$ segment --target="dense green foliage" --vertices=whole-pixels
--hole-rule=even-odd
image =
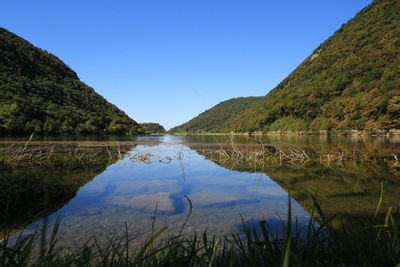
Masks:
[[[210,109],[205,111],[196,117],[189,121],[179,126],[172,128],[169,132],[178,133],[191,133],[214,132],[212,133],[224,132],[226,129],[222,127],[223,123],[225,122],[234,116],[247,109],[253,105],[261,99],[261,97],[240,97],[227,100],[220,103]]]
[[[281,83],[258,101],[237,106],[230,100],[221,103],[188,122],[171,130],[171,132],[212,132],[299,131],[309,130],[314,131],[324,130],[329,131],[358,130],[365,130],[370,131],[396,129],[400,127],[400,0],[375,0],[372,4],[361,11],[354,18],[344,25],[332,36],[323,43]]]
[[[376,0],[365,8],[316,49],[313,53],[284,80],[257,104],[232,119],[226,124],[226,128],[241,132],[285,130],[345,130],[349,129],[366,130],[400,128],[400,0]]]
[[[79,80],[78,75],[59,59],[47,52],[35,47],[27,41],[0,27],[0,134],[24,134],[28,133],[61,134],[97,134],[101,133],[118,134],[135,134],[142,131],[138,124],[115,106],[108,102],[91,88]]]
[[[147,134],[159,134],[164,133],[166,132],[165,128],[161,125],[157,123],[154,123],[150,122],[148,123],[141,123],[139,124]]]

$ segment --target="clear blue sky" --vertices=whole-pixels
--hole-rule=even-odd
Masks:
[[[293,70],[322,42],[372,0],[282,0],[278,1],[258,0],[71,0],[0,0],[0,26],[6,28],[31,42],[35,45],[56,55],[78,73],[80,78],[108,100],[119,107],[138,122],[159,122],[167,128],[183,123],[223,100],[235,97],[265,95]]]

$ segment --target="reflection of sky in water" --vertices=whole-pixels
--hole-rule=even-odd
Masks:
[[[146,136],[137,136],[133,138],[133,141],[140,142],[154,142],[173,143],[183,143],[188,141],[187,138],[188,140],[187,136],[171,135],[148,135]]]
[[[121,232],[126,221],[130,230],[139,237],[145,235],[151,228],[152,216],[157,205],[157,227],[168,226],[170,230],[178,229],[183,222],[188,212],[188,203],[183,195],[187,195],[193,203],[193,211],[187,226],[187,231],[195,230],[200,231],[207,229],[210,233],[220,234],[238,230],[241,223],[241,215],[245,221],[265,219],[275,221],[279,218],[285,218],[287,210],[287,193],[276,183],[264,174],[235,172],[220,167],[187,147],[176,144],[161,144],[153,147],[139,146],[121,161],[109,166],[106,170],[80,189],[72,200],[66,205],[50,216],[52,222],[56,217],[61,216],[62,222],[60,233],[65,240],[74,240],[78,242],[85,240],[96,231],[111,233]],[[144,153],[148,152],[152,154],[150,164],[129,160],[138,151]],[[298,217],[300,222],[308,218],[308,214],[293,200],[293,214]],[[157,161],[165,157],[169,157],[173,160],[167,164]],[[183,153],[182,161],[178,160],[179,151]],[[172,139],[164,141],[171,143],[176,143]]]

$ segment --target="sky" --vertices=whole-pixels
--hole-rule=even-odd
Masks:
[[[222,101],[236,97],[265,95],[289,74],[327,38],[373,0],[282,0],[278,1],[264,0],[34,0],[0,0],[0,25],[45,50],[55,55],[76,71],[80,79],[121,109],[138,122],[158,122],[167,129],[185,122]]]

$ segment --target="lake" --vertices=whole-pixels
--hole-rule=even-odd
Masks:
[[[318,202],[327,215],[336,215],[335,222],[338,226],[367,218],[374,214],[382,188],[384,196],[381,208],[382,215],[390,207],[398,208],[400,196],[400,166],[396,157],[400,151],[400,137],[274,136],[254,137],[236,136],[233,141],[230,136],[141,136],[133,138],[67,137],[35,141],[37,145],[44,142],[57,144],[74,143],[84,146],[85,142],[90,142],[90,146],[110,142],[117,142],[118,146],[124,144],[119,159],[110,161],[93,161],[89,164],[74,164],[59,166],[29,166],[0,169],[0,180],[2,217],[1,226],[3,231],[19,232],[23,228],[25,233],[31,232],[45,220],[51,226],[57,218],[62,218],[59,233],[61,245],[72,248],[77,247],[93,235],[117,234],[123,231],[126,222],[130,233],[140,242],[151,232],[153,222],[157,230],[167,225],[170,233],[179,232],[189,213],[191,214],[182,232],[188,235],[205,230],[220,237],[230,233],[239,233],[243,224],[265,220],[278,232],[286,218],[288,209],[288,193],[291,193],[292,213],[300,225],[308,223],[313,209],[312,197],[316,196]],[[233,142],[250,150],[263,144],[293,145],[315,159],[314,163],[307,162],[289,166],[282,164],[272,166],[248,162],[232,161],[216,156],[218,151]],[[10,145],[10,140],[1,139],[3,149]],[[338,159],[342,152],[346,159]]]

